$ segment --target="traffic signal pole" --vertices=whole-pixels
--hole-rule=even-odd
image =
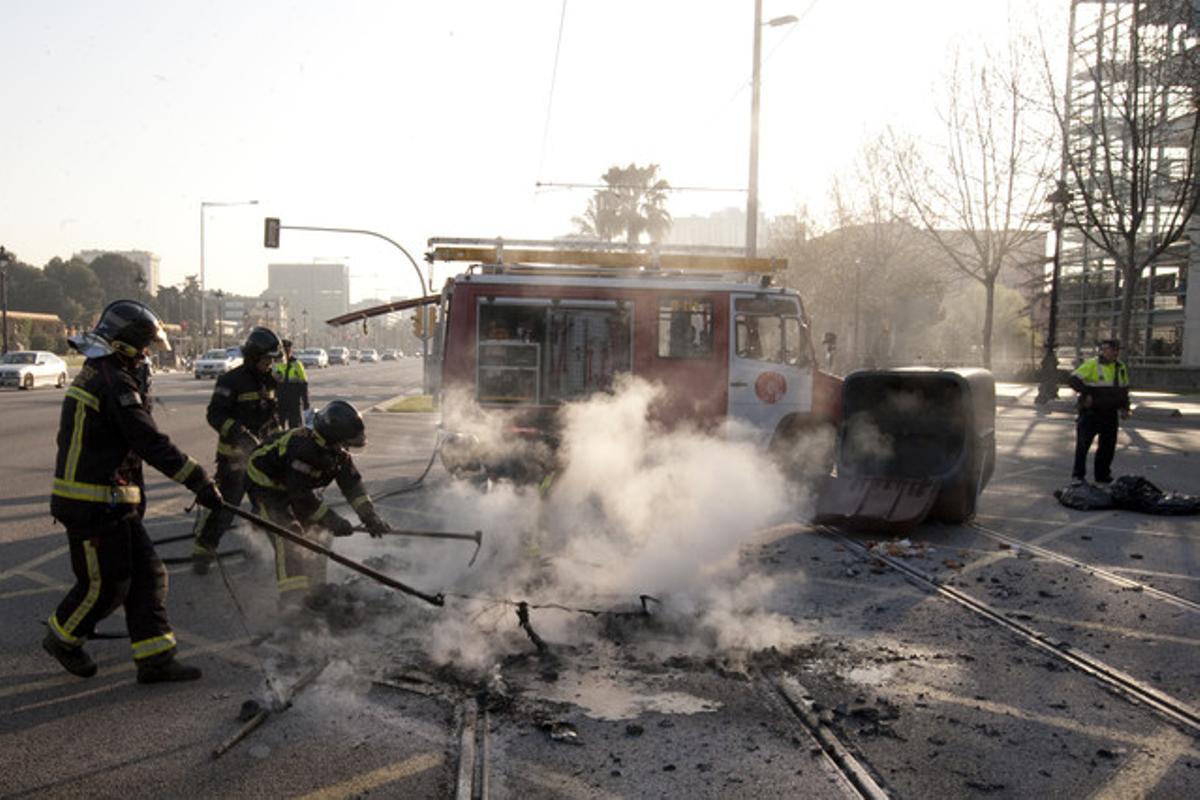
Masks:
[[[282,225],[279,218],[265,218],[264,223],[264,248],[278,248],[281,230],[290,230],[363,235],[377,238],[385,241],[400,251],[408,260],[417,276],[422,296],[427,296],[429,292],[425,279],[417,262],[403,246],[386,235],[370,230],[320,226]],[[426,335],[422,337],[423,347],[423,390],[428,394],[429,388],[429,340],[428,331],[424,331]]]

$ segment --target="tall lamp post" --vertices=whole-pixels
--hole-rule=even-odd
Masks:
[[[206,209],[213,207],[223,207],[253,205],[257,205],[258,200],[250,200],[246,201],[201,201],[200,206],[200,298],[201,334],[203,338],[203,346],[206,350],[208,346],[208,332],[206,310],[206,284],[205,261],[205,225]]]
[[[1054,192],[1045,199],[1050,204],[1055,239],[1049,300],[1049,311],[1043,358],[1040,369],[1040,382],[1035,404],[1044,405],[1058,397],[1057,317],[1063,230],[1066,213],[1073,196],[1064,181],[1059,179]]]
[[[0,326],[3,330],[3,353],[8,353],[9,349],[8,316],[7,283],[7,274],[8,266],[16,257],[0,245],[0,308],[2,308],[2,320]]]
[[[757,253],[758,181],[759,117],[761,73],[761,31],[764,26],[775,27],[799,22],[795,15],[785,15],[762,23],[762,0],[755,0],[751,103],[750,154],[746,216],[746,256],[755,257]]]
[[[302,332],[303,338],[302,347],[307,349],[308,323],[308,311],[305,307],[301,312],[303,320],[303,327]]]

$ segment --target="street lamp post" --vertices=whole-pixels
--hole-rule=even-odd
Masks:
[[[208,345],[208,332],[206,310],[206,283],[205,260],[205,223],[206,209],[212,207],[223,207],[253,205],[257,205],[257,199],[247,201],[201,201],[200,206],[200,324],[204,350]]]
[[[746,217],[746,256],[755,258],[757,251],[759,117],[761,72],[761,31],[764,26],[776,27],[797,22],[798,18],[792,15],[781,16],[762,23],[762,0],[755,0],[751,100],[750,153]]]
[[[8,353],[9,349],[8,316],[7,283],[7,272],[9,263],[15,259],[12,253],[0,245],[0,308],[2,308],[2,320],[0,326],[3,330],[3,353]]]
[[[308,323],[308,311],[305,307],[301,312],[303,320],[303,328],[302,332],[303,338],[302,347],[307,349]]]
[[[1038,394],[1034,401],[1037,405],[1045,405],[1058,396],[1057,317],[1063,230],[1067,209],[1073,197],[1063,180],[1059,180],[1054,192],[1045,199],[1050,204],[1055,238],[1049,299],[1049,310],[1043,357],[1040,369],[1040,381]]]

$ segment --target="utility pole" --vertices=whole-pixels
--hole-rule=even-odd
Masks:
[[[7,296],[7,273],[9,263],[15,259],[12,253],[0,245],[0,307],[2,307],[2,317],[3,339],[3,353],[7,354],[9,350],[8,301]]]
[[[753,54],[751,98],[750,153],[747,202],[746,209],[746,256],[752,258],[756,257],[757,243],[759,132],[760,83],[761,71],[761,50],[762,4],[761,0],[755,0],[753,36]]]

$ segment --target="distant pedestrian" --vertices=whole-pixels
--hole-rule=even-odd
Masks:
[[[1082,484],[1086,478],[1086,458],[1094,439],[1099,438],[1094,459],[1094,479],[1097,484],[1109,484],[1112,480],[1111,466],[1114,456],[1120,418],[1128,418],[1130,412],[1129,379],[1127,366],[1118,358],[1120,346],[1116,339],[1106,339],[1099,342],[1100,351],[1098,356],[1086,360],[1070,375],[1069,384],[1078,394],[1078,412],[1072,484]]]
[[[278,395],[279,415],[286,429],[303,427],[303,411],[310,410],[307,375],[303,363],[293,356],[293,342],[285,338],[282,342],[284,358],[273,367],[278,385]]]

